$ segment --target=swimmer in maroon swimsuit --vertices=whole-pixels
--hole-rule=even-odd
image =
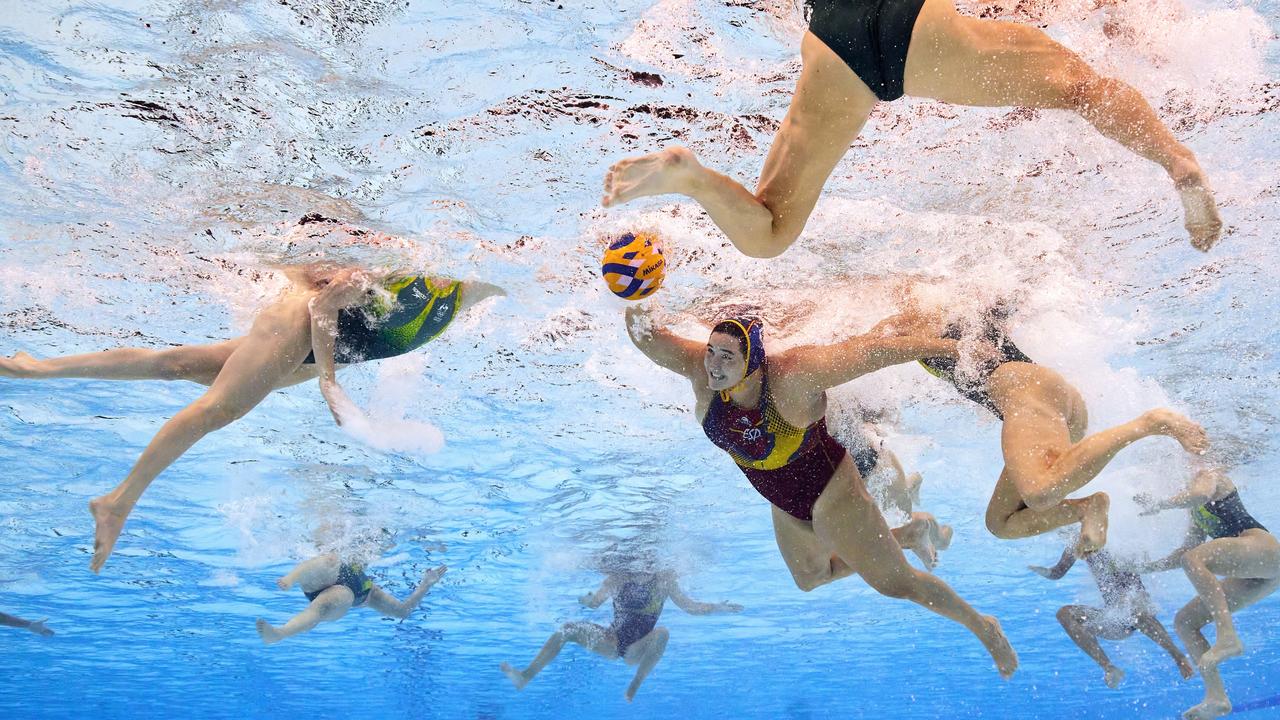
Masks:
[[[994,617],[979,614],[939,578],[911,567],[901,551],[904,545],[936,541],[937,522],[916,523],[891,531],[861,478],[873,456],[850,454],[825,428],[826,390],[883,367],[926,357],[956,355],[957,342],[932,336],[869,334],[828,346],[799,346],[770,358],[765,353],[761,322],[747,317],[719,322],[705,343],[683,338],[653,324],[637,305],[627,309],[627,329],[635,345],[656,363],[690,380],[705,433],[719,447],[729,453],[753,485],[773,506],[773,521],[779,549],[799,588],[806,591],[856,573],[877,591],[889,597],[906,598],[965,626],[981,640],[1005,678],[1017,670],[1017,657]]]
[[[599,589],[580,598],[579,603],[590,608],[597,608],[612,596],[615,618],[608,628],[589,622],[571,622],[564,625],[548,639],[541,650],[527,668],[518,670],[505,661],[500,667],[517,689],[521,689],[556,657],[567,642],[573,642],[609,659],[624,659],[627,664],[637,666],[636,673],[626,692],[626,700],[631,701],[645,678],[662,657],[669,638],[668,629],[656,625],[668,597],[685,612],[696,615],[740,612],[743,606],[733,603],[705,603],[692,600],[682,591],[674,574],[667,572],[616,572],[608,575]]]

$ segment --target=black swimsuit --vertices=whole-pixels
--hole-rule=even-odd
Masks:
[[[614,632],[617,642],[617,651],[619,656],[624,656],[631,645],[648,635],[656,626],[664,605],[666,596],[659,587],[658,576],[638,576],[624,582],[614,595],[614,619],[610,629]]]
[[[303,592],[308,599],[314,601],[319,595],[330,587],[345,586],[352,591],[354,597],[352,607],[358,607],[366,601],[373,588],[373,582],[363,571],[363,567],[357,564],[343,563],[340,567],[336,582],[332,585],[313,592]]]
[[[967,398],[987,408],[1003,422],[1003,416],[992,400],[987,388],[987,383],[992,373],[1005,363],[1014,362],[1032,363],[1032,360],[992,323],[988,325],[984,332],[984,339],[995,345],[999,353],[999,359],[982,364],[978,369],[977,377],[969,381],[962,380],[955,375],[957,359],[943,357],[922,359],[918,362],[932,374],[950,382]],[[959,325],[951,325],[942,336],[948,339],[960,339],[961,333]]]
[[[908,50],[915,22],[925,0],[810,0],[811,11],[809,31],[836,53],[879,99],[886,101],[896,100],[904,95],[904,76]]]
[[[1266,531],[1265,527],[1259,522],[1244,508],[1237,491],[1233,490],[1230,494],[1202,505],[1192,511],[1193,521],[1205,534],[1214,539],[1236,537],[1247,530],[1256,528]]]

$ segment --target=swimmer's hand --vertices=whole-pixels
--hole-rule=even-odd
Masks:
[[[48,628],[43,624],[49,619],[48,618],[32,621],[28,624],[27,629],[33,633],[45,637],[50,637],[54,635],[54,631]]]
[[[581,596],[578,600],[579,603],[584,606],[590,608],[595,608],[599,607],[600,603],[596,601],[596,593],[588,593]]]
[[[739,613],[744,609],[742,605],[730,602],[721,602],[716,605],[715,612],[734,613]]]
[[[335,380],[326,380],[322,379],[320,383],[320,390],[337,425],[341,426],[343,422],[342,410],[351,405],[350,401]]]
[[[1134,501],[1143,509],[1139,512],[1139,516],[1152,516],[1160,513],[1163,509],[1155,498],[1150,493],[1139,493],[1134,496]]]
[[[1046,567],[1033,565],[1028,565],[1028,569],[1043,577],[1050,579],[1054,579],[1052,569]]]

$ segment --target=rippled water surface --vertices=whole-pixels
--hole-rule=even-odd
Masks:
[[[1002,683],[979,645],[960,627],[848,579],[805,595],[796,590],[775,548],[767,505],[697,430],[686,383],[652,366],[625,340],[620,309],[595,275],[600,236],[631,227],[657,228],[668,238],[669,281],[653,302],[689,323],[742,300],[763,308],[775,347],[833,340],[864,330],[890,311],[895,276],[927,275],[961,307],[998,294],[1019,297],[1018,343],[1081,388],[1096,429],[1165,403],[1203,420],[1255,515],[1280,526],[1275,406],[1280,397],[1277,229],[1280,171],[1275,3],[1135,0],[1111,15],[1132,32],[1107,35],[1106,15],[1065,7],[1048,16],[1051,34],[1106,72],[1137,85],[1209,170],[1231,232],[1208,256],[1188,247],[1176,198],[1163,175],[1064,113],[952,108],[912,99],[880,107],[832,180],[800,244],[772,262],[739,257],[694,205],[657,199],[606,212],[597,207],[604,170],[617,158],[682,142],[726,173],[754,179],[796,82],[801,16],[788,0],[501,1],[251,0],[86,3],[0,1],[0,353],[45,356],[118,347],[214,342],[245,331],[254,313],[285,286],[277,264],[325,259],[416,267],[498,283],[509,291],[417,354],[345,371],[344,383],[386,428],[428,421],[446,433],[443,451],[379,450],[335,427],[313,383],[276,393],[240,422],[207,438],[159,478],[138,507],[102,576],[87,572],[93,529],[84,503],[119,482],[162,422],[201,393],[194,384],[0,381],[0,610],[48,620],[56,637],[2,632],[0,712],[17,717],[964,717],[1172,717],[1201,698],[1200,680],[1181,682],[1159,648],[1141,639],[1106,646],[1130,678],[1113,691],[1053,620],[1060,604],[1099,601],[1082,567],[1053,585],[1024,570],[1059,556],[1060,536],[1001,543],[986,533],[981,517],[998,468],[998,425],[913,368],[894,368],[833,392],[833,424],[846,429],[857,404],[888,409],[887,444],[925,477],[922,506],[957,529],[938,573],[981,610],[999,615],[1023,660],[1018,675]],[[669,649],[631,707],[621,699],[632,669],[571,647],[521,694],[496,669],[502,660],[525,664],[560,621],[609,618],[577,606],[609,552],[656,553],[695,598],[744,604],[743,614],[692,617],[668,606]],[[395,539],[370,574],[403,597],[429,566],[452,568],[415,615],[400,623],[363,611],[268,649],[253,630],[257,616],[281,623],[305,603],[273,581],[322,541],[365,548],[385,528]],[[1096,483],[1113,495],[1113,549],[1131,559],[1163,554],[1181,537],[1178,517],[1138,518],[1132,490],[1171,491],[1184,472],[1169,441],[1151,440],[1125,452]],[[1280,694],[1279,602],[1273,598],[1239,616],[1247,656],[1223,666],[1229,691],[1242,709]],[[310,210],[352,219],[410,239],[371,247],[306,239],[289,222]],[[1167,625],[1192,590],[1178,572],[1147,579]]]

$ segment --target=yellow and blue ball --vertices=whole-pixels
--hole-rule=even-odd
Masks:
[[[639,300],[649,296],[659,288],[665,278],[665,261],[660,238],[653,233],[626,233],[607,246],[601,261],[601,272],[611,291],[619,297],[629,300]]]

